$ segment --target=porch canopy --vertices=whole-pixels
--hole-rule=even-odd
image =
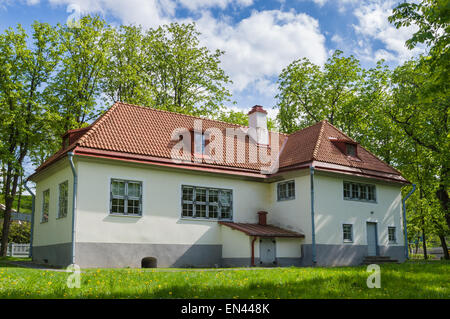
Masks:
[[[238,223],[219,221],[219,224],[223,225],[242,232],[249,236],[268,237],[305,238],[304,234],[303,234],[285,229],[271,225],[267,225],[244,223]]]

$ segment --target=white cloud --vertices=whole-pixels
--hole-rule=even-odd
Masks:
[[[289,63],[298,58],[307,57],[314,63],[323,64],[327,57],[325,46],[325,38],[320,32],[318,20],[302,13],[274,11],[255,11],[247,18],[234,25],[214,19],[209,13],[205,12],[197,22],[199,29],[202,33],[203,41],[211,48],[219,48],[225,50],[225,54],[222,58],[223,67],[234,81],[233,90],[241,91],[252,84],[257,85],[259,91],[271,94],[275,91],[274,84],[269,78],[278,75]]]
[[[147,27],[156,27],[162,24],[169,23],[175,16],[176,3],[172,0],[129,0],[125,1],[121,0],[48,0],[51,4],[56,6],[65,5],[78,5],[82,14],[95,13],[106,15],[109,14],[119,19],[125,24],[140,24]]]
[[[203,10],[209,8],[218,7],[216,8],[224,9],[230,5],[236,5],[241,7],[245,7],[249,6],[253,4],[253,0],[178,0],[181,5],[188,9],[192,11]]]
[[[423,48],[419,47],[413,50],[409,50],[405,45],[405,41],[411,38],[412,34],[417,30],[417,26],[404,27],[397,29],[389,23],[388,18],[392,13],[393,8],[397,2],[391,1],[372,1],[355,9],[354,14],[358,20],[358,24],[354,26],[356,33],[363,36],[364,45],[368,46],[372,43],[374,39],[381,41],[386,48],[377,50],[375,53],[371,52],[365,58],[374,60],[382,57],[389,61],[393,61],[398,63],[406,60],[423,51]]]

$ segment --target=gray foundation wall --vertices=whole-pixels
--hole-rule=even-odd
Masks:
[[[367,245],[330,245],[316,244],[316,266],[351,266],[360,265],[365,257],[368,255],[368,249]],[[404,250],[404,246],[378,246],[378,252],[380,256],[388,256],[401,262],[405,262]],[[312,245],[308,244],[309,245],[302,245],[302,251],[301,266],[312,266]]]
[[[64,243],[62,244],[58,244],[43,246],[33,246],[32,251],[32,260],[39,263],[47,264],[57,266],[67,266],[71,264],[72,256],[72,243]]]
[[[113,243],[76,243],[75,263],[84,268],[102,267],[100,268],[126,267],[139,268],[144,257],[156,257],[158,267],[178,267],[182,268],[197,267],[251,267],[251,258],[222,258],[222,245],[184,245],[162,244],[135,244]],[[366,245],[328,245],[316,244],[316,254],[317,266],[343,266],[360,265],[367,254],[368,249]],[[44,246],[33,246],[33,260],[40,263],[47,263],[51,265],[64,266],[71,264],[71,243]],[[302,248],[302,258],[277,258],[277,267],[295,266],[302,267],[312,266],[312,245],[306,243]],[[379,246],[379,255],[388,256],[401,262],[405,261],[404,246]],[[255,258],[255,265],[260,266],[259,258]]]
[[[76,262],[81,268],[100,267],[141,267],[141,262],[144,257],[156,257],[158,267],[178,267],[182,268],[189,267],[216,267],[221,265],[222,249],[222,245],[187,245],[165,244],[135,244],[113,243],[76,243]]]

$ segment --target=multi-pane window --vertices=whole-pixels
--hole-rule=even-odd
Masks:
[[[343,187],[344,199],[353,200],[369,201],[374,202],[376,201],[376,194],[375,185],[364,184],[358,183],[348,182],[344,181]]]
[[[295,182],[296,181],[292,180],[291,181],[281,182],[277,184],[277,197],[279,201],[281,200],[285,200],[294,199],[295,197]]]
[[[64,182],[59,184],[59,192],[58,211],[58,218],[62,218],[67,216],[68,208],[68,180]]]
[[[207,138],[206,134],[199,132],[194,132],[194,153],[200,155],[205,155],[205,153],[207,142]]]
[[[206,218],[217,219],[232,219],[232,190],[221,189],[201,187],[182,185],[182,217]]]
[[[134,215],[142,215],[142,182],[122,180],[113,179],[111,182],[111,193],[110,212],[111,214]]]
[[[356,156],[356,145],[348,143],[346,145],[346,151],[347,155],[352,156]]]
[[[396,242],[396,227],[388,227],[388,236],[389,242],[394,243]]]
[[[343,224],[343,241],[346,242],[353,242],[353,237],[352,224]]]
[[[49,212],[50,191],[51,190],[45,190],[43,193],[42,212],[41,221],[42,223],[47,222],[48,222]]]

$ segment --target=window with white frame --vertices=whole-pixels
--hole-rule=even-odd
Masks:
[[[49,189],[48,189],[43,192],[43,194],[42,211],[41,222],[43,223],[48,222],[49,212],[50,191]]]
[[[191,217],[194,218],[217,219],[224,219],[228,220],[232,219],[232,190],[203,187],[184,185],[182,187],[182,217],[187,218]]]
[[[352,224],[344,224],[342,225],[343,229],[343,241],[346,242],[353,242],[353,229]]]
[[[388,227],[388,238],[390,243],[395,243],[396,241],[396,227]]]
[[[138,216],[142,215],[142,182],[136,181],[123,180],[115,179],[111,179],[111,191],[110,210],[110,214],[117,215],[125,215]]]
[[[59,191],[58,210],[58,214],[57,218],[63,218],[67,216],[68,208],[68,180],[64,182],[59,184]]]
[[[349,200],[355,200],[372,202],[376,202],[376,190],[375,185],[356,183],[352,182],[344,181],[343,187],[344,199]]]
[[[277,184],[277,197],[278,201],[295,199],[295,181],[293,180],[289,180],[291,181],[281,182]]]

